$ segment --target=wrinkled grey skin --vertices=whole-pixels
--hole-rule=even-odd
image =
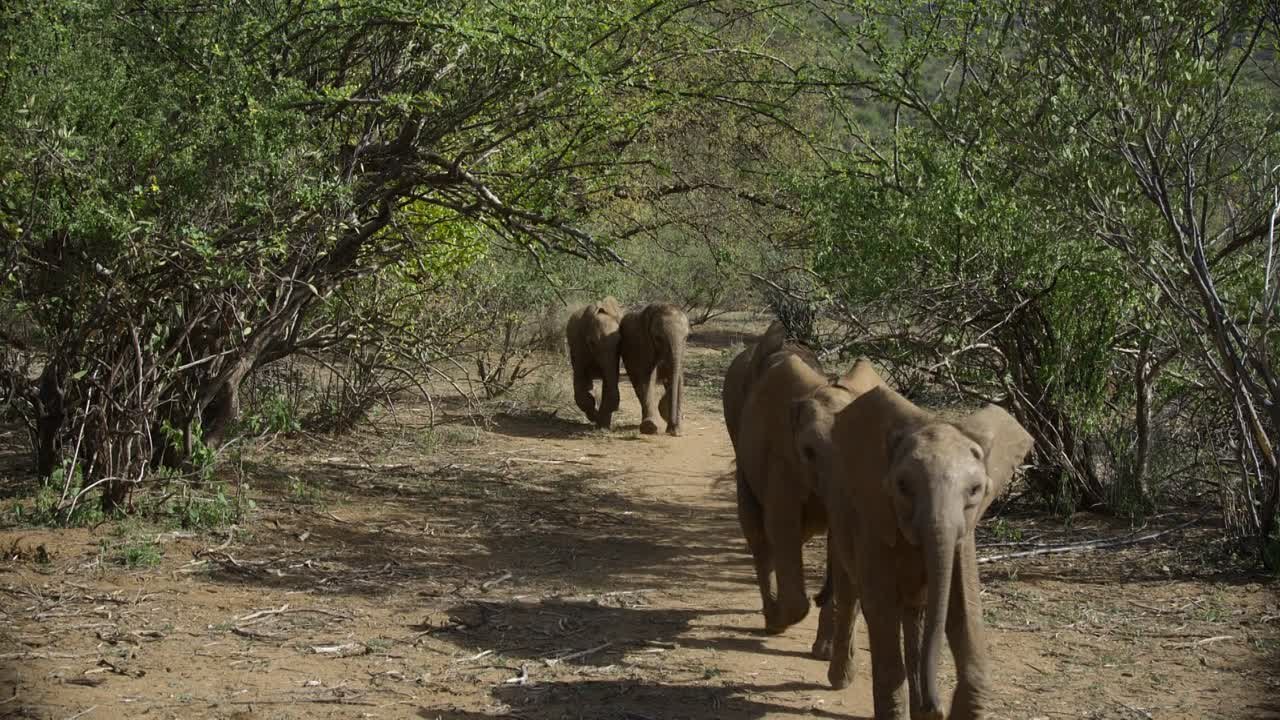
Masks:
[[[640,403],[642,411],[641,433],[654,434],[658,429],[657,418],[659,414],[666,424],[666,433],[675,436],[680,434],[681,411],[683,388],[684,359],[689,328],[687,317],[677,306],[664,303],[653,303],[640,310],[626,313],[621,322],[621,352],[623,364]],[[660,385],[664,391],[660,399],[655,403],[655,396]]]
[[[992,700],[988,652],[983,630],[973,528],[1031,450],[1032,439],[1016,420],[1001,408],[991,404],[953,423],[917,407],[883,384],[858,396],[838,413],[832,433],[833,452],[820,469],[818,487],[830,512],[834,582],[836,593],[836,643],[828,676],[835,688],[845,688],[853,678],[852,617],[840,603],[850,595],[859,598],[868,627],[873,669],[873,692],[876,720],[939,719],[967,720],[985,717]],[[944,631],[955,660],[958,679],[949,714],[944,716],[937,684],[937,667]]]
[[[598,303],[594,303],[578,310],[571,315],[566,327],[566,335],[572,368],[575,402],[587,418],[603,429],[610,429],[613,414],[619,408],[619,371],[621,336],[620,331],[622,312],[617,302],[610,296]],[[598,407],[593,392],[595,380],[602,381],[600,400]]]

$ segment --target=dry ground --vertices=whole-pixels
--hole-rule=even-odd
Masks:
[[[427,430],[422,409],[399,408],[400,426],[339,437],[279,439],[251,453],[241,469],[258,507],[230,537],[104,526],[73,530],[6,529],[0,541],[0,716],[32,718],[523,718],[866,718],[872,714],[865,653],[854,689],[835,693],[825,686],[825,666],[807,656],[817,613],[782,636],[765,637],[747,555],[736,524],[732,484],[720,480],[732,460],[717,401],[720,374],[739,338],[736,327],[695,333],[685,437],[640,437],[635,398],[626,387],[619,428],[606,434],[588,429],[575,412],[559,372],[478,428],[460,405],[446,406],[442,425]],[[1132,549],[1000,561],[981,566],[1002,718],[1280,718],[1280,600],[1274,580],[1213,571],[1202,551],[1211,529],[1196,527]],[[1009,518],[998,538],[984,525],[988,555],[1010,549],[995,544],[1017,530],[1028,543],[1125,533],[1127,527],[1079,516],[1072,522]],[[110,562],[121,543],[156,542],[164,554],[158,566],[130,569]],[[816,589],[821,547],[809,551],[812,585]]]

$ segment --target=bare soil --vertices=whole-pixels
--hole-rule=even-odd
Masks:
[[[781,636],[766,636],[727,473],[732,459],[718,401],[720,373],[741,339],[741,329],[727,325],[694,334],[684,437],[639,436],[636,398],[626,386],[619,426],[609,433],[591,430],[575,411],[559,371],[543,382],[540,399],[512,401],[480,425],[462,402],[443,405],[431,430],[425,408],[398,407],[396,427],[386,423],[345,436],[279,438],[254,449],[233,474],[247,479],[258,508],[228,537],[150,529],[127,536],[114,526],[63,530],[9,528],[0,534],[0,716],[30,718],[546,718],[870,718],[872,711],[865,633],[859,621],[860,676],[847,692],[827,688],[825,664],[808,657],[817,612]],[[1280,595],[1275,580],[1222,571],[1205,560],[1210,528],[1197,526],[1127,549],[1006,560],[983,565],[984,604],[995,663],[999,718],[1280,718]],[[984,522],[984,554],[1006,552],[1015,533],[1027,544],[1126,534],[1129,528],[1112,520],[1079,516],[1070,523],[1033,517]],[[110,561],[118,544],[140,540],[158,545],[164,555],[157,566],[130,569]],[[818,587],[823,548],[816,542],[808,554],[812,590]],[[944,688],[954,678],[945,660]]]

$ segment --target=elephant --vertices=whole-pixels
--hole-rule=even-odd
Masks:
[[[681,406],[683,387],[684,359],[689,328],[688,318],[678,307],[665,303],[652,303],[640,310],[626,313],[620,323],[622,361],[640,403],[642,411],[641,433],[654,434],[658,429],[653,398],[657,385],[661,384],[665,389],[656,409],[666,423],[666,433],[675,437],[680,434]]]
[[[777,633],[807,617],[809,606],[805,591],[802,546],[810,537],[827,530],[827,513],[815,488],[816,469],[794,443],[797,437],[827,437],[831,428],[822,424],[834,418],[836,411],[855,396],[851,388],[868,384],[862,379],[871,366],[862,362],[833,383],[799,354],[783,349],[778,339],[767,336],[757,346],[767,359],[761,375],[751,382],[747,400],[741,411],[735,455],[739,520],[753,558],[768,633]],[[829,575],[814,602],[821,608],[818,632],[811,652],[822,660],[831,656],[834,628]],[[824,409],[823,413],[797,412],[811,406]],[[797,421],[805,424],[798,433]]]
[[[604,429],[610,429],[613,413],[619,408],[619,369],[621,338],[620,328],[623,313],[615,298],[607,297],[600,302],[588,305],[571,314],[566,327],[566,334],[573,374],[575,402],[589,420]],[[600,402],[598,408],[593,393],[595,379],[602,382]]]
[[[770,360],[782,352],[794,354],[819,373],[824,371],[814,351],[804,345],[787,339],[784,324],[775,320],[756,342],[743,349],[732,361],[727,369],[721,393],[723,410],[727,430],[736,454],[739,417],[746,401],[751,382],[763,372]]]
[[[831,433],[831,453],[819,459],[818,491],[830,513],[831,558],[836,610],[835,644],[827,677],[837,690],[852,682],[854,661],[853,622],[859,601],[869,632],[876,720],[902,720],[908,711],[913,720],[950,718],[960,720],[983,717],[990,701],[989,659],[983,633],[974,527],[1032,449],[1032,437],[1006,410],[991,404],[951,422],[910,402],[882,383],[857,397],[837,414]],[[937,685],[937,665],[944,631],[956,663],[958,680],[949,715],[943,715]]]

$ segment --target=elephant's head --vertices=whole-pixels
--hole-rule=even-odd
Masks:
[[[921,411],[903,413],[895,423],[893,417],[883,426],[887,471],[883,477],[884,491],[891,500],[896,528],[888,529],[890,545],[898,533],[910,544],[921,548],[927,581],[926,622],[923,648],[920,657],[923,710],[941,710],[936,681],[938,659],[953,585],[952,572],[956,555],[991,502],[1003,491],[1016,468],[1031,449],[1032,438],[1013,417],[997,406],[990,405],[956,422],[946,422]]]
[[[818,388],[809,396],[792,402],[790,419],[794,446],[802,466],[807,468],[815,484],[823,482],[831,465],[834,448],[832,434],[837,415],[843,409],[856,397],[881,384],[882,381],[867,358],[859,358],[847,373],[834,381]]]

